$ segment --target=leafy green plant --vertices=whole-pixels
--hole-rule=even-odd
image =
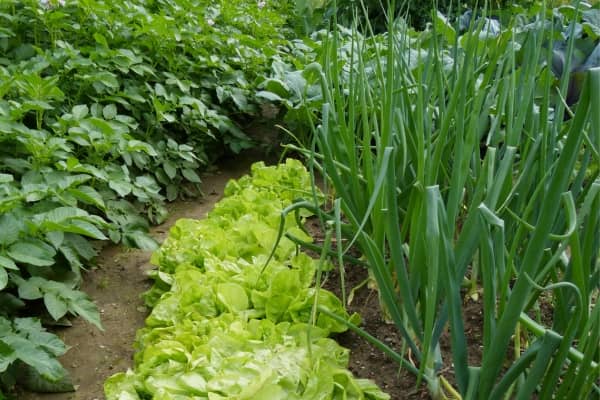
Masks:
[[[569,26],[564,22],[579,12],[574,6],[561,6],[554,14],[559,23],[558,28],[560,39],[553,42],[552,72],[559,78],[568,70],[569,78],[565,100],[568,106],[573,105],[580,97],[585,74],[590,69],[600,67],[600,21],[600,8],[591,8],[581,11],[581,20],[574,22],[574,28],[568,28],[561,32],[560,27]]]
[[[48,381],[57,381],[64,380],[67,372],[58,361],[56,357],[65,353],[67,349],[63,342],[56,336],[45,331],[38,320],[31,318],[16,318],[12,322],[0,316],[0,352],[2,362],[0,368],[3,383],[7,384],[11,380],[15,380],[19,368],[31,369],[35,374]],[[67,390],[72,389],[72,385],[66,384]]]
[[[370,381],[356,378],[347,370],[348,352],[327,336],[346,330],[345,321],[357,322],[357,315],[349,316],[338,298],[331,293],[314,285],[315,275],[326,265],[298,251],[291,241],[283,239],[270,262],[266,262],[279,229],[281,211],[300,195],[310,193],[309,173],[298,161],[289,159],[283,164],[272,168],[258,162],[252,166],[252,175],[228,183],[224,197],[205,220],[180,220],[153,259],[159,266],[154,276],[157,282],[147,298],[152,300],[153,309],[146,321],[146,327],[138,331],[134,370],[114,375],[104,383],[107,399],[167,396],[192,396],[200,398],[274,399],[331,398],[366,399],[390,399]],[[291,214],[282,224],[283,230],[306,240],[310,240]],[[315,303],[327,310],[334,318],[317,311]]]

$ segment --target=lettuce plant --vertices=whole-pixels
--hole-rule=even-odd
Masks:
[[[265,263],[278,236],[282,211],[300,195],[311,194],[309,172],[297,161],[288,159],[284,165],[268,168],[262,163],[253,164],[252,175],[228,183],[224,197],[205,220],[180,220],[154,258],[159,268],[154,274],[157,284],[151,291],[154,308],[137,336],[134,370],[112,376],[105,383],[106,399],[184,399],[390,399],[370,381],[356,378],[347,370],[348,352],[327,336],[347,329],[345,321],[358,322],[358,315],[349,316],[338,298],[328,291],[315,286],[315,275],[322,264],[297,250],[291,241],[282,241],[270,263]],[[283,220],[283,229],[306,240],[310,239],[299,227],[295,218]],[[317,311],[317,305],[336,317]]]

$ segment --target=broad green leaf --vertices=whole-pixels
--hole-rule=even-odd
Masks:
[[[14,178],[12,174],[0,173],[0,184],[13,182],[14,180]]]
[[[100,240],[107,240],[107,238],[102,231],[101,231],[93,224],[89,222],[82,219],[73,219],[67,224],[61,225],[62,229],[66,232],[70,232],[89,237],[93,239]]]
[[[171,179],[175,178],[177,171],[176,165],[172,162],[168,160],[166,160],[163,164],[163,168],[168,177]]]
[[[44,221],[46,221],[58,224],[64,223],[68,221],[73,218],[80,217],[85,217],[90,216],[88,212],[80,208],[74,207],[57,207],[49,211],[37,215],[33,218],[37,223],[41,223]]]
[[[145,153],[151,156],[157,156],[158,154],[154,148],[153,146],[148,143],[138,140],[130,140],[127,145],[127,150],[130,151],[140,151]]]
[[[600,26],[587,22],[583,24],[582,25],[584,30],[588,35],[590,37],[596,39],[600,38]]]
[[[134,231],[132,232],[128,232],[124,233],[124,235],[133,247],[136,247],[140,249],[147,250],[155,250],[158,248],[158,244],[156,242],[151,236],[144,232],[140,231]]]
[[[96,31],[93,35],[93,37],[96,42],[97,43],[101,45],[105,48],[107,48],[109,47],[108,43],[106,39],[101,33],[97,32]]]
[[[135,178],[135,184],[138,188],[142,188],[145,192],[156,193],[160,192],[160,187],[157,183],[153,176],[147,175],[142,175]]]
[[[23,107],[30,110],[40,111],[53,110],[54,108],[50,103],[45,101],[39,100],[27,100],[22,103],[22,107]]]
[[[2,290],[7,286],[8,282],[8,274],[4,267],[0,265],[0,290]]]
[[[76,390],[70,375],[67,370],[64,370],[64,376],[60,379],[54,382],[48,380],[41,376],[36,369],[26,364],[21,364],[18,369],[19,377],[19,385],[31,392],[40,393],[60,393],[73,392]]]
[[[67,246],[76,252],[79,256],[88,261],[94,258],[97,254],[97,252],[89,241],[82,237],[78,235],[69,234],[65,234],[65,240],[61,249]]]
[[[8,332],[13,330],[12,327],[11,321],[6,318],[2,316],[0,316],[0,333],[1,331],[3,335],[7,335]]]
[[[302,286],[300,280],[299,271],[295,270],[282,270],[273,275],[268,299],[265,308],[268,318],[274,321],[281,321],[281,319],[288,310],[288,308],[292,302],[299,294],[302,289]]]
[[[36,266],[50,266],[54,264],[54,257],[56,253],[52,247],[38,240],[32,241],[15,243],[10,246],[7,253],[12,259],[18,262],[29,264]]]
[[[61,253],[65,258],[69,264],[70,268],[74,271],[78,271],[84,267],[77,252],[71,247],[62,245],[59,249]]]
[[[6,246],[11,244],[18,240],[21,229],[23,229],[23,222],[18,220],[12,213],[5,213],[2,215],[0,215],[0,245]]]
[[[18,336],[12,336],[4,338],[2,340],[14,349],[16,357],[36,370],[44,378],[51,381],[57,381],[61,379],[65,376],[65,370],[54,356],[49,355],[48,353],[25,338]]]
[[[600,35],[600,9],[598,8],[590,9],[582,12],[582,17],[584,21],[583,26],[584,29],[592,39],[597,39]]]
[[[130,182],[122,180],[111,180],[113,179],[109,180],[109,187],[115,191],[119,196],[124,197],[131,193],[133,187]]]
[[[248,112],[252,109],[248,107],[248,100],[244,92],[241,89],[237,89],[232,91],[232,93],[231,97],[233,100],[235,104],[240,110]]]
[[[151,66],[143,64],[137,64],[132,66],[131,65],[131,70],[135,72],[137,74],[141,76],[148,75],[156,76],[155,72]],[[135,98],[131,98],[144,103],[145,99],[143,97],[139,96],[135,96]]]
[[[201,179],[200,178],[194,170],[185,168],[181,171],[184,177],[189,181],[195,183],[201,183]]]
[[[115,104],[109,104],[104,107],[102,112],[103,114],[104,119],[109,120],[111,120],[115,118],[117,114],[117,109]]]
[[[168,185],[167,185],[166,191],[167,190],[166,196],[169,201],[173,201],[178,198],[177,197],[179,193],[179,188],[177,185],[172,184]]]
[[[283,81],[279,79],[269,79],[263,84],[266,91],[274,94],[279,97],[283,98],[287,98],[289,95],[289,89],[287,84]],[[286,73],[286,78],[288,76]]]
[[[156,83],[154,87],[154,90],[157,96],[166,97],[167,97],[167,93],[164,87],[164,86],[159,83]]]
[[[107,399],[122,400],[141,400],[135,388],[136,377],[131,370],[124,373],[117,373],[106,380],[104,384],[104,392]]]
[[[264,91],[259,91],[254,95],[259,98],[274,102],[284,101],[284,98],[283,98],[277,94],[269,91],[266,91],[262,90]]]
[[[447,42],[451,44],[455,42],[456,32],[454,28],[445,16],[441,12],[437,11],[437,13],[434,19],[434,23],[436,28],[444,37]]]
[[[58,250],[62,244],[64,240],[64,232],[60,231],[49,231],[51,232],[46,232],[45,237],[46,235],[46,240],[56,249]]]
[[[248,309],[249,303],[246,293],[243,287],[235,283],[224,283],[216,286],[216,292],[217,298],[227,310],[227,311],[235,313]]]
[[[102,72],[98,72],[92,75],[87,75],[83,77],[95,82],[99,82],[108,87],[114,89],[118,89],[120,86],[119,82],[116,77],[116,75],[110,72],[104,71]]]
[[[285,83],[294,94],[299,98],[303,96],[307,86],[307,82],[302,71],[293,71],[286,73],[285,79]]]
[[[74,291],[74,293],[69,299],[69,310],[75,314],[83,318],[97,327],[98,329],[103,330],[102,323],[101,325],[100,315],[96,306],[87,295],[82,292]]]
[[[68,306],[66,302],[56,293],[50,292],[46,292],[43,297],[46,308],[51,316],[57,321],[65,315],[68,311]]]
[[[92,179],[92,176],[85,174],[74,174],[74,175],[62,173],[52,174],[53,173],[48,173],[45,175],[47,184],[53,186],[57,185],[60,189],[65,190],[72,187],[75,187]]]
[[[66,345],[61,341],[59,337],[45,330],[39,319],[33,318],[16,318],[14,321],[14,327],[20,334],[25,336],[33,343],[47,351],[51,354],[58,356],[65,354],[67,350]]]
[[[0,267],[7,269],[14,270],[19,270],[18,266],[14,263],[14,261],[9,258],[2,255],[0,255]]]
[[[17,359],[16,353],[13,348],[6,343],[0,338],[0,373],[5,372],[10,365]],[[2,332],[3,336],[7,334],[7,332],[5,332],[0,328],[0,332]]]
[[[84,118],[88,115],[89,111],[89,109],[87,105],[77,105],[73,107],[71,112],[73,116],[76,120],[80,120]]]
[[[87,204],[93,205],[97,207],[102,210],[106,209],[105,208],[105,204],[101,194],[96,191],[93,187],[89,186],[77,186],[79,187],[69,189],[68,193],[72,195],[79,200]]]
[[[34,300],[39,299],[43,297],[43,293],[40,286],[44,283],[38,278],[35,277],[28,280],[24,281],[18,285],[18,293],[20,298],[26,300]]]

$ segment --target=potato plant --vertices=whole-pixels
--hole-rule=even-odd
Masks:
[[[256,81],[269,69],[273,56],[286,57],[281,50],[287,43],[287,2],[260,5],[253,1],[185,1],[87,0],[57,1],[9,0],[0,2],[0,319],[0,388],[13,386],[25,368],[47,380],[60,383],[65,372],[54,358],[65,350],[49,344],[57,339],[45,332],[28,311],[37,306],[44,321],[61,324],[68,315],[79,315],[101,328],[98,312],[89,298],[78,290],[82,271],[91,265],[98,251],[92,241],[111,241],[137,247],[154,249],[157,243],[146,233],[150,223],[160,223],[167,217],[164,202],[201,193],[199,171],[225,152],[238,152],[254,144],[238,125],[257,111],[253,90]]]

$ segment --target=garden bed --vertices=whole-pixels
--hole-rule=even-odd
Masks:
[[[374,385],[353,375],[371,377],[394,398],[549,398],[586,400],[600,395],[600,307],[598,301],[600,202],[600,83],[600,4],[587,1],[551,8],[536,1],[482,13],[461,9],[456,16],[434,13],[426,31],[415,31],[405,19],[349,18],[353,1],[290,2],[186,0],[146,2],[139,0],[103,1],[11,0],[0,2],[0,290],[0,400],[21,386],[40,391],[73,389],[58,356],[70,371],[80,392],[48,398],[102,399],[101,383],[109,375],[130,366],[135,330],[146,323],[137,335],[133,370],[108,381],[109,397],[159,400],[194,396],[258,398],[316,398],[315,392],[385,398]],[[107,246],[95,266],[100,241],[153,250],[168,232],[164,223],[147,234],[151,224],[162,224],[167,217],[166,202],[197,195],[202,188],[214,200],[208,177],[202,182],[199,175],[221,156],[257,145],[264,140],[263,150],[276,152],[281,142],[328,182],[327,207],[319,208],[320,197],[301,165],[283,180],[294,188],[285,193],[269,172],[254,183],[250,177],[231,184],[229,194],[250,188],[243,198],[215,208],[207,219],[179,221],[153,259],[153,285],[140,303],[137,295],[147,289],[148,253]],[[316,213],[325,232],[310,227],[323,248],[348,243],[330,258],[341,260],[346,252],[361,251],[347,264],[343,283],[324,255],[308,261],[287,235],[271,254],[272,241],[292,231],[298,240],[311,241],[296,222]],[[219,357],[209,350],[215,342],[253,359],[258,350],[269,356],[240,375],[234,356],[223,375]],[[281,121],[289,135],[253,135],[265,119]],[[356,310],[363,315],[362,326],[344,333]],[[284,362],[274,349],[279,349],[300,363]],[[282,375],[290,364],[305,372]],[[79,315],[72,329],[57,328]],[[353,350],[351,358],[330,336]],[[282,207],[287,218],[276,233]],[[367,336],[386,355],[364,341]],[[176,210],[171,220],[188,214]],[[282,363],[273,369],[269,357]],[[226,387],[234,377],[238,388]]]

